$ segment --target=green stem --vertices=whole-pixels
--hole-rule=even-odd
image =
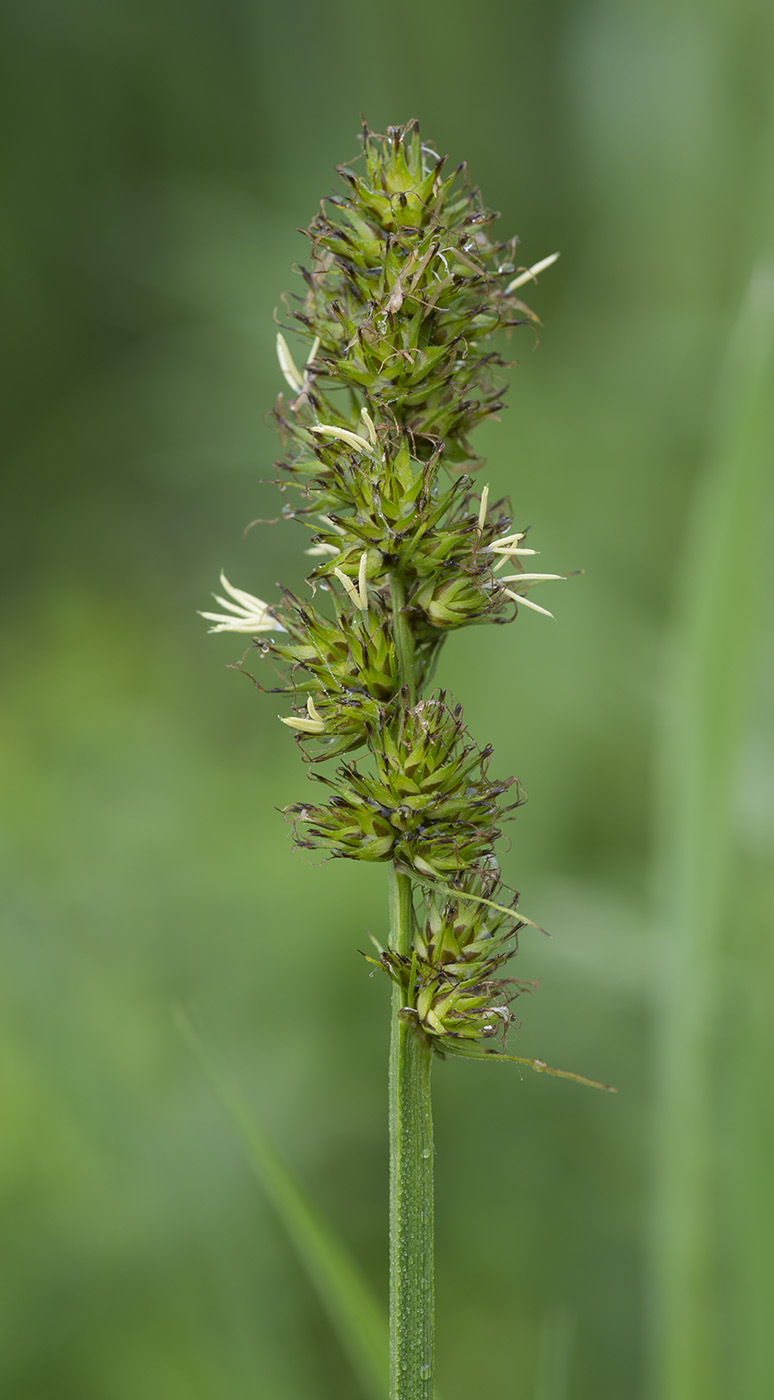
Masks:
[[[434,1356],[433,1134],[430,1084],[432,1052],[427,1041],[399,1015],[411,993],[393,985],[389,1080],[390,1210],[390,1400],[433,1400]],[[397,571],[390,576],[394,635],[401,677],[413,707],[417,700],[414,641],[406,609],[406,591],[403,577]],[[411,879],[393,865],[390,869],[390,947],[409,958],[413,950],[414,920]]]
[[[390,575],[390,588],[393,612],[393,629],[401,678],[404,686],[408,686],[411,706],[416,703],[416,679],[414,641],[406,611],[406,597],[405,584],[402,576],[396,572]]]
[[[391,1368],[390,1400],[432,1400],[434,1384],[433,1137],[430,1083],[432,1052],[428,1044],[398,1015],[408,996],[395,984],[393,991],[389,1087],[390,1191],[390,1346]],[[390,946],[408,957],[412,951],[414,918],[410,877],[390,866]]]

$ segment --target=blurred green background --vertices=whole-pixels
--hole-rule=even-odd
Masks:
[[[439,1379],[444,1398],[489,1394],[521,1400],[687,1400],[771,1395],[772,1119],[772,697],[770,466],[759,410],[766,400],[766,255],[774,249],[772,72],[774,13],[765,0],[579,0],[373,5],[303,0],[7,0],[0,63],[6,193],[3,244],[8,340],[0,726],[3,914],[0,1046],[3,1321],[0,1391],[11,1400],[353,1400],[363,1392],[203,1073],[173,1027],[172,1007],[184,1003],[317,1203],[385,1299],[387,980],[371,979],[357,950],[385,932],[385,872],[305,862],[276,809],[304,795],[305,773],[269,699],[224,667],[242,654],[239,639],[209,638],[199,617],[220,569],[258,595],[302,578],[293,526],[242,528],[277,509],[269,479],[278,447],[265,418],[279,389],[272,316],[306,248],[300,233],[356,148],[361,110],[375,129],[418,116],[425,136],[468,167],[528,264],[559,248],[563,256],[528,299],[545,322],[538,350],[522,331],[506,414],[480,433],[493,493],[509,492],[548,569],[585,569],[555,597],[556,623],[526,614],[512,630],[479,629],[449,642],[439,676],[464,702],[472,730],[529,792],[502,860],[527,912],[553,932],[523,936],[518,974],[543,981],[537,998],[523,1001],[514,1050],[618,1084],[617,1099],[508,1068],[444,1062],[436,1068]],[[730,359],[725,352],[756,263],[759,278]]]

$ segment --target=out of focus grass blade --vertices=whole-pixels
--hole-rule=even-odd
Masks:
[[[574,1326],[569,1313],[564,1309],[547,1312],[543,1320],[539,1340],[537,1371],[534,1400],[568,1400],[570,1393]]]
[[[654,1227],[655,1395],[661,1400],[710,1400],[721,1393],[716,1346],[721,1327],[715,1209],[711,1192],[713,1165],[713,1026],[719,1014],[722,973],[719,925],[729,905],[729,852],[734,832],[734,800],[754,664],[759,651],[764,548],[762,525],[774,459],[774,265],[756,269],[730,343],[717,396],[717,415],[706,472],[698,487],[680,576],[671,681],[661,743],[656,842],[656,872],[661,940],[654,971],[659,1001],[656,1132],[657,1174]],[[744,918],[743,891],[734,892],[734,917]]]
[[[180,1032],[204,1070],[216,1094],[238,1132],[255,1173],[288,1234],[362,1386],[363,1393],[374,1400],[384,1400],[389,1383],[387,1318],[354,1260],[312,1204],[249,1107],[222,1072],[211,1052],[184,1012],[177,1011],[176,1019]]]
[[[774,940],[771,935],[774,910],[774,867],[770,847],[759,852],[758,862],[748,849],[743,869],[747,889],[745,930],[746,945],[735,980],[738,1005],[728,1063],[726,1152],[732,1247],[729,1260],[730,1296],[727,1316],[735,1341],[733,1360],[736,1393],[748,1400],[770,1400],[774,1373],[774,1338],[772,1334],[772,1260],[774,1256],[774,1213],[771,1208],[772,1163],[774,1159],[774,1098],[771,1085],[771,1068],[774,1063],[774,1026],[771,1010],[774,999]]]

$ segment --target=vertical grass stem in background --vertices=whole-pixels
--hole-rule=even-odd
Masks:
[[[184,1013],[178,1010],[176,1019],[181,1035],[202,1066],[222,1106],[234,1124],[255,1173],[289,1237],[361,1385],[363,1395],[373,1400],[382,1400],[388,1381],[386,1319],[364,1276],[335,1233],[321,1217],[246,1102],[229,1081],[207,1045]]]
[[[574,1333],[573,1321],[566,1309],[561,1308],[548,1312],[543,1319],[540,1331],[536,1381],[533,1400],[569,1400],[571,1393],[571,1379]]]
[[[728,889],[740,757],[755,659],[759,652],[764,553],[763,527],[774,467],[774,263],[767,261],[754,273],[723,367],[708,466],[698,486],[681,568],[670,683],[662,735],[658,793],[656,876],[660,935],[654,973],[660,1011],[657,1042],[656,1191],[653,1246],[654,1396],[659,1400],[710,1400],[725,1393],[720,1348],[724,1320],[719,1241],[724,1204],[712,1175],[719,1159],[713,1119],[717,1024],[721,1009],[724,940],[734,937],[734,923],[744,916],[743,892]],[[762,1219],[770,1210],[769,1189],[759,1203]]]

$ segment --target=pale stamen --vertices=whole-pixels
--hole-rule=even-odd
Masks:
[[[478,515],[478,529],[482,532],[486,517],[489,493],[489,485],[487,484],[483,489],[481,496],[480,505]]]
[[[227,612],[216,614],[205,612],[200,612],[201,617],[218,625],[208,629],[212,632],[227,631],[253,634],[260,631],[285,630],[273,614],[268,604],[250,594],[231,585],[222,571],[219,582],[231,598],[213,594],[218,603]]]
[[[525,537],[525,532],[516,532],[499,538],[491,542],[487,548],[493,551],[515,544]]]
[[[375,425],[366,407],[362,407],[361,418],[365,425],[372,445],[377,447],[378,441]]]
[[[322,721],[293,716],[289,717],[277,716],[282,723],[291,728],[303,733],[314,734],[319,734],[324,732],[325,727]]]
[[[339,548],[334,545],[322,541],[304,551],[307,556],[316,557],[329,556],[336,557],[341,552]]]
[[[307,718],[294,716],[288,717],[277,716],[281,722],[287,726],[303,733],[318,734],[325,731],[324,722],[315,705],[313,698],[309,696],[307,702]]]
[[[507,565],[513,557],[532,556],[537,555],[539,551],[526,548],[518,548],[504,551],[492,551],[503,555],[494,566],[492,572],[496,573]]]
[[[358,434],[332,425],[316,425],[308,427],[310,432],[329,438],[340,440],[359,450],[371,453],[371,444]]]
[[[359,604],[361,611],[368,611],[368,598],[366,573],[368,557],[367,552],[363,552],[360,559],[358,577],[358,591],[360,600]]]
[[[504,589],[505,594],[516,603],[551,618],[555,618],[553,614],[530,600],[508,589]]]
[[[367,563],[367,554],[361,556],[357,586],[339,567],[334,567],[333,572],[342,584],[355,608],[361,611],[367,611],[368,607],[367,586],[365,575],[365,571]]]
[[[556,262],[561,253],[557,252],[543,259],[522,273],[511,282],[505,290],[507,295],[526,283],[531,280],[536,280],[539,273],[545,270]]]
[[[282,333],[278,333],[276,343],[277,356],[282,374],[289,386],[297,393],[303,389],[304,380],[294,361],[286,341]]]
[[[545,581],[553,581],[567,578],[565,576],[549,573],[528,573],[524,572],[510,575],[504,575],[500,582],[517,582],[524,585],[537,583]]]

